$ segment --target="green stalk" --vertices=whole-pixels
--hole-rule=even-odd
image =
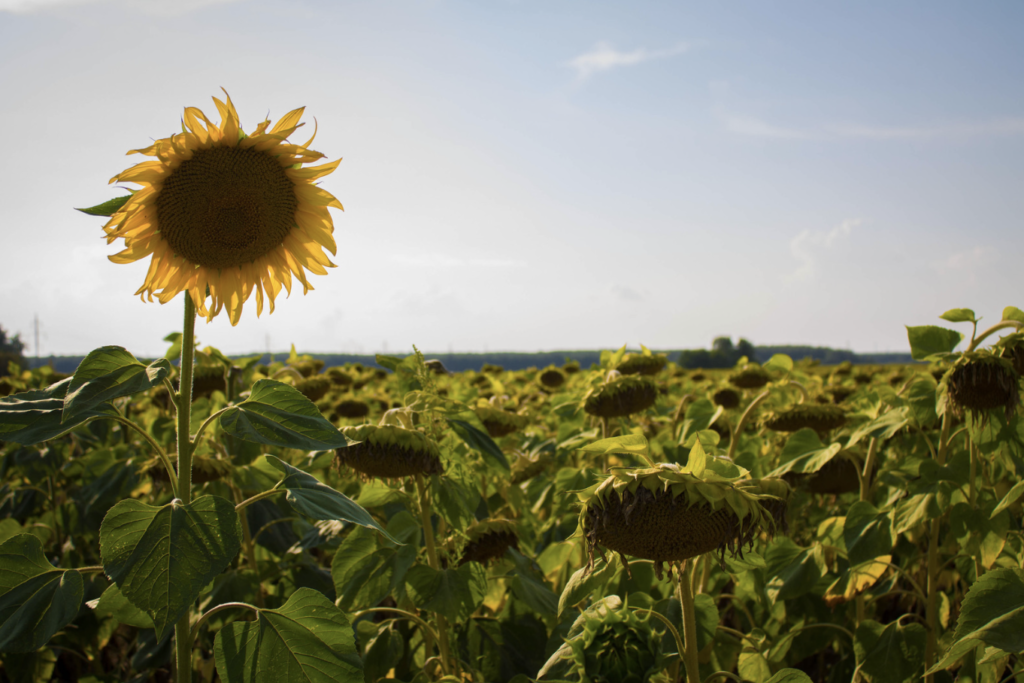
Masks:
[[[938,539],[941,529],[941,516],[931,521],[929,532],[929,540],[926,563],[926,615],[927,635],[925,659],[925,667],[926,671],[931,669],[935,662],[938,648],[937,638],[939,625],[938,610],[938,589],[937,584],[939,576]],[[935,460],[938,465],[944,465],[949,444],[950,416],[948,410],[943,416],[940,438]],[[934,683],[934,674],[925,675],[925,683]]]
[[[686,671],[686,683],[701,683],[699,671],[698,648],[696,636],[696,624],[694,598],[691,586],[692,576],[695,565],[687,560],[680,564],[677,574],[677,595],[681,604],[683,620],[683,628],[684,650],[681,654]]]
[[[431,506],[421,474],[417,473],[414,477],[419,496],[421,520],[423,528],[429,566],[436,571],[440,571],[440,565],[437,553],[431,519]],[[455,666],[456,675],[458,675],[458,663],[452,659],[449,645],[447,620],[443,615],[437,612],[435,622],[442,662],[442,667],[446,675],[451,673],[451,666]],[[428,659],[430,654],[428,650],[426,654]]]
[[[196,315],[194,303],[190,294],[186,291],[181,357],[179,369],[179,390],[177,394],[177,405],[178,499],[187,506],[191,501],[192,467],[192,445],[190,435],[190,426],[194,353],[194,332]],[[176,667],[177,683],[192,683],[192,639],[190,619],[191,609],[175,625]]]

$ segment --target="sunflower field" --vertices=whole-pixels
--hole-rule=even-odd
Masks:
[[[116,264],[151,259],[139,295],[145,301],[184,300],[183,329],[168,336],[165,357],[143,361],[119,345],[92,350],[70,377],[9,362],[0,392],[0,682],[367,683],[377,682],[572,683],[901,683],[905,681],[1003,683],[1024,676],[1024,420],[1019,409],[1024,360],[1024,311],[1008,306],[998,323],[982,329],[969,308],[946,311],[943,326],[908,327],[912,366],[823,366],[777,354],[762,365],[742,356],[732,370],[687,370],[645,348],[602,352],[600,363],[508,371],[492,364],[456,375],[418,351],[408,357],[376,356],[376,366],[331,367],[294,351],[284,362],[229,357],[214,347],[196,348],[195,320],[223,314],[235,326],[251,296],[258,315],[296,281],[311,291],[308,274],[327,275],[336,246],[332,214],[341,202],[316,183],[339,165],[290,138],[300,126],[301,108],[245,132],[228,96],[215,125],[198,108],[186,107],[180,132],[129,153],[151,157],[112,178],[141,187],[83,212],[108,218],[101,237],[124,248],[108,258]]]
[[[947,327],[908,327],[916,366],[824,366],[777,356],[762,366],[744,359],[732,371],[686,371],[649,350],[604,352],[600,367],[572,365],[512,372],[493,365],[455,375],[421,355],[377,358],[381,367],[329,367],[296,353],[269,366],[207,348],[195,350],[190,405],[181,404],[180,333],[169,336],[167,357],[145,364],[120,347],[97,348],[69,378],[45,368],[16,372],[0,381],[3,488],[0,527],[0,640],[4,681],[48,681],[262,681],[624,681],[879,682],[972,680],[999,683],[1024,673],[1024,539],[1021,528],[1024,421],[1017,410],[1024,359],[1024,313],[1011,306],[1000,323],[980,333],[970,310],[955,309],[945,319],[974,325],[966,352],[953,352],[963,335]],[[176,423],[185,417],[191,448],[191,470],[179,468]]]

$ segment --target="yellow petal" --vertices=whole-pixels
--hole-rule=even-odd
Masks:
[[[294,180],[300,180],[311,181],[316,180],[336,170],[337,166],[341,163],[342,159],[341,159],[318,166],[298,169],[287,169],[284,173]]]

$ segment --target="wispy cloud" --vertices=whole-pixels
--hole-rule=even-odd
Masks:
[[[644,294],[628,286],[620,284],[614,284],[609,287],[609,291],[612,295],[620,300],[631,303],[639,302],[645,298]]]
[[[149,14],[165,16],[184,14],[206,6],[234,2],[239,0],[0,0],[0,12],[8,12],[16,14],[26,14],[44,11],[57,8],[93,4],[115,4]]]
[[[733,133],[746,136],[781,139],[807,139],[815,137],[811,132],[774,125],[753,117],[730,115],[723,115],[723,119],[728,130]]]
[[[392,254],[389,259],[394,263],[408,266],[442,268],[469,267],[498,268],[516,268],[528,266],[525,261],[509,259],[483,258],[466,259],[440,253],[427,253],[423,254]]]
[[[688,51],[692,47],[686,43],[680,43],[668,49],[652,50],[641,48],[626,52],[618,50],[605,42],[600,42],[590,51],[579,55],[564,64],[575,70],[579,80],[584,80],[597,73],[620,67],[637,65],[645,62],[672,57]]]
[[[956,274],[966,278],[969,282],[973,283],[979,270],[990,265],[998,259],[998,253],[994,248],[986,246],[976,246],[969,249],[953,253],[946,257],[931,262],[931,268],[943,274]]]
[[[821,252],[832,249],[836,244],[848,237],[852,230],[863,222],[861,219],[846,219],[838,225],[827,231],[823,230],[814,231],[805,229],[790,241],[790,253],[799,263],[798,267],[788,276],[788,280],[795,282],[812,280],[817,273]]]

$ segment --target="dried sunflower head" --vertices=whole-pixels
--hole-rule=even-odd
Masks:
[[[1015,370],[1011,361],[987,351],[963,355],[947,378],[948,395],[948,403],[954,415],[961,418],[966,412],[982,420],[986,419],[989,412],[1000,407],[1004,408],[1008,417],[1014,413],[1020,402],[1020,395],[1018,383],[1020,377]]]
[[[775,431],[786,432],[795,432],[805,428],[813,429],[818,432],[824,432],[841,427],[846,423],[846,413],[841,407],[834,405],[826,405],[800,404],[784,410],[771,412],[762,420],[765,426]]]
[[[307,398],[311,401],[315,402],[326,396],[332,385],[331,380],[325,376],[318,375],[306,378],[296,383],[295,388]]]
[[[664,466],[653,468],[630,470],[616,468],[603,482],[578,494],[584,505],[580,518],[580,524],[591,554],[602,546],[618,553],[653,560],[660,576],[660,563],[681,561],[716,550],[738,552],[762,531],[770,535],[784,527],[786,502],[790,489],[782,479],[737,479],[721,476],[709,468],[697,474]]]
[[[362,418],[368,416],[370,412],[370,408],[368,404],[363,401],[356,399],[341,399],[333,408],[333,412],[339,417],[354,419]]]
[[[518,537],[515,523],[507,519],[497,518],[477,522],[469,527],[466,531],[468,542],[464,549],[458,564],[460,565],[470,562],[485,564],[503,557],[508,548],[518,549]]]
[[[566,372],[553,366],[550,366],[539,373],[538,379],[543,386],[550,389],[556,389],[562,386],[566,380]]]
[[[713,402],[717,405],[727,409],[736,408],[740,403],[740,394],[735,390],[728,388],[724,388],[714,393],[712,397]]]
[[[426,435],[418,431],[392,425],[362,425],[342,428],[342,433],[349,439],[357,443],[336,450],[336,462],[339,467],[349,467],[368,478],[402,478],[419,474],[423,475],[442,474],[443,470],[438,446]]]
[[[337,367],[332,367],[327,370],[325,374],[332,384],[339,387],[347,387],[353,383],[353,379],[343,368]]]
[[[494,438],[505,436],[524,428],[530,423],[528,417],[488,405],[475,407],[474,411],[480,419],[490,436]]]
[[[589,393],[584,401],[584,410],[589,414],[606,418],[624,417],[650,408],[656,402],[658,394],[657,386],[652,379],[640,376],[622,376],[606,382]]]
[[[667,366],[668,360],[666,356],[659,354],[646,355],[642,354],[626,354],[623,358],[622,362],[616,368],[621,374],[628,375],[639,374],[649,376],[655,375]]]
[[[757,389],[766,385],[771,379],[767,371],[758,365],[751,364],[741,370],[730,375],[728,381],[735,386],[744,389]]]

